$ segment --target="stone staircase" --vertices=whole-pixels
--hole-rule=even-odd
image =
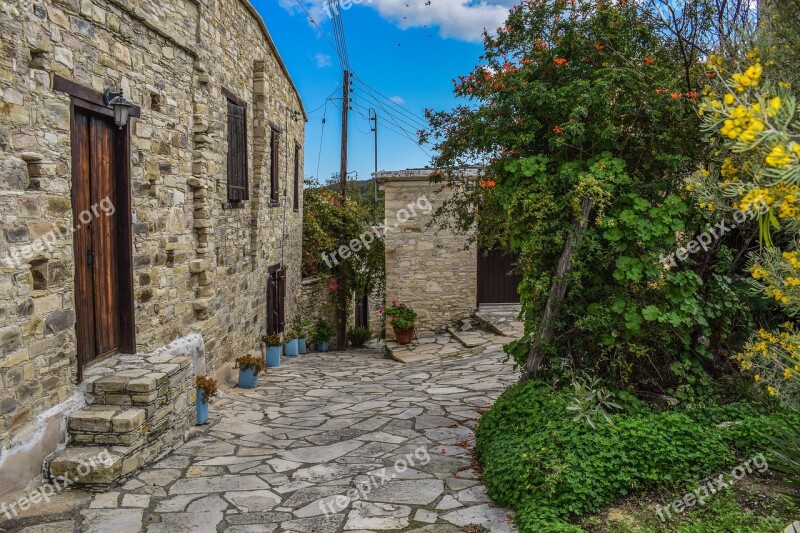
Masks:
[[[516,319],[521,308],[517,305],[499,305],[497,306],[482,306],[472,317],[466,318],[447,328],[447,332],[431,337],[416,339],[407,345],[400,345],[392,341],[387,341],[385,347],[387,357],[406,363],[443,358],[457,355],[482,353],[488,351],[501,351],[503,345],[519,338],[523,335],[524,325]]]
[[[179,355],[168,347],[151,355],[118,355],[88,369],[82,386],[87,405],[67,418],[68,446],[45,465],[45,472],[52,479],[68,479],[70,484],[104,488],[124,479],[138,469],[148,464],[183,440],[193,421],[195,388],[192,358],[187,355]]]

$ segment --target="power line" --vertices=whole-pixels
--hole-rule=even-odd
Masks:
[[[410,135],[407,131],[393,122],[391,123],[399,129],[391,126],[384,121],[382,124],[382,127],[386,128],[398,135],[405,137],[409,140],[415,145],[424,153],[429,157],[432,155]],[[355,103],[356,106],[363,110],[368,111],[368,109],[359,104]],[[359,114],[364,118],[368,118],[363,115],[359,110]]]
[[[379,100],[372,96],[363,92],[359,92],[358,94],[365,97],[370,99],[374,104],[378,106],[388,115],[394,118],[398,123],[401,122],[407,126],[413,129],[415,133],[420,129],[425,129],[417,124],[404,119],[402,115],[396,114],[385,107],[383,103]]]
[[[367,84],[356,74],[354,74],[356,81],[360,83],[368,92],[373,93],[381,97],[389,103],[397,108],[399,112],[405,115],[409,118],[419,123],[422,127],[426,127],[429,125],[424,120],[382,93]]]
[[[308,18],[311,23],[315,26],[318,31],[325,39],[340,59],[340,64],[344,65],[345,63],[341,55],[337,49],[327,36],[322,30],[311,15],[307,9],[303,5],[300,0],[295,0],[298,6],[304,11]]]

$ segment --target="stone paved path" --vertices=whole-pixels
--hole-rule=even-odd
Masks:
[[[255,391],[232,389],[212,405],[212,423],[198,438],[191,440],[119,488],[79,499],[81,505],[52,517],[39,516],[18,522],[7,530],[31,533],[82,531],[103,533],[160,532],[335,532],[402,531],[452,533],[463,531],[515,532],[507,510],[491,505],[472,465],[473,430],[480,412],[517,378],[500,350],[405,365],[385,358],[381,352],[365,350],[342,353],[308,354],[284,361],[282,368],[271,370]]]

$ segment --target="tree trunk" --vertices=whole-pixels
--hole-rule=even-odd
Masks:
[[[573,230],[568,237],[559,260],[557,268],[539,327],[538,335],[534,339],[530,348],[523,375],[523,379],[527,380],[536,377],[540,367],[544,361],[544,347],[552,339],[555,322],[566,293],[569,276],[572,266],[571,257],[578,247],[583,234],[588,225],[589,217],[593,204],[593,199],[584,196],[581,200],[581,218],[575,222]]]

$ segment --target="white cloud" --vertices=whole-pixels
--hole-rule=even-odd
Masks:
[[[430,0],[430,5],[426,5],[427,0],[372,0],[369,4],[384,18],[394,23],[401,29],[426,26],[430,28],[438,25],[440,36],[473,42],[481,42],[484,27],[492,33],[505,22],[511,2],[507,0],[482,0],[478,2],[472,2],[468,0]]]
[[[473,42],[481,42],[483,29],[488,29],[492,33],[505,22],[510,8],[518,0],[431,0],[427,6],[428,0],[352,0],[349,9],[367,7],[376,10],[381,17],[402,29],[428,27],[433,33],[437,27],[440,37]],[[323,7],[325,0],[300,0],[318,24],[329,23],[329,18]],[[281,6],[289,12],[305,15],[294,0],[279,0]],[[342,9],[346,18],[347,10]]]
[[[389,100],[397,104],[404,104],[405,102],[403,98],[399,96],[393,96],[389,98]]]
[[[314,57],[316,64],[317,68],[326,68],[332,66],[331,56],[327,54],[321,53],[316,53]]]

